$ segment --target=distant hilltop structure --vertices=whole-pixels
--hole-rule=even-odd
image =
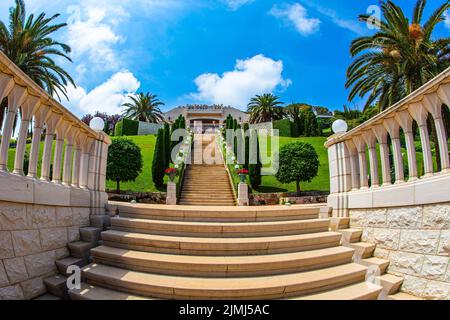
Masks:
[[[170,123],[176,120],[180,115],[184,116],[187,125],[201,124],[205,129],[209,127],[214,128],[219,127],[219,125],[225,122],[226,118],[230,115],[241,123],[245,123],[249,121],[249,115],[245,112],[233,107],[215,104],[213,105],[195,104],[191,105],[189,104],[175,108],[165,113],[165,120]]]

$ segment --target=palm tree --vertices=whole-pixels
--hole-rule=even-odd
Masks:
[[[269,121],[282,119],[285,114],[284,109],[282,106],[284,103],[279,101],[279,97],[272,94],[265,94],[261,95],[256,95],[251,101],[248,105],[248,113],[250,113],[250,123],[258,123],[269,122]]]
[[[365,108],[378,103],[379,110],[383,110],[405,97],[447,68],[450,64],[450,37],[435,40],[433,33],[437,25],[445,20],[444,14],[450,7],[449,1],[447,0],[438,8],[434,12],[426,22],[422,21],[426,0],[417,0],[411,21],[404,14],[402,9],[389,0],[382,4],[383,19],[381,21],[369,15],[360,15],[360,20],[381,27],[373,36],[360,37],[352,42],[351,53],[355,59],[348,69],[346,87],[351,89],[349,100],[353,100],[356,96],[367,97]]]
[[[74,82],[70,75],[53,60],[53,56],[61,57],[69,61],[72,61],[68,56],[71,50],[67,45],[56,41],[49,36],[58,31],[67,25],[66,23],[55,24],[51,24],[60,14],[56,14],[47,19],[45,13],[41,13],[36,17],[32,14],[26,17],[25,4],[23,0],[15,0],[16,6],[10,9],[9,23],[7,24],[0,20],[0,50],[28,76],[51,95],[55,95],[59,97],[60,92],[67,97],[66,92],[66,87],[69,83],[75,86]],[[0,127],[7,104],[6,99],[2,103],[0,109]]]
[[[166,105],[160,101],[157,96],[150,93],[140,93],[136,95],[130,95],[131,102],[124,103],[122,106],[128,108],[124,111],[123,116],[133,120],[154,123],[159,123],[163,122],[164,116],[162,112],[158,107]]]

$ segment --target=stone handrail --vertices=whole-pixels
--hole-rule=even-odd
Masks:
[[[450,200],[450,166],[447,134],[442,115],[442,108],[450,107],[450,68],[449,68],[410,95],[368,121],[346,133],[335,135],[329,138],[325,145],[328,149],[330,168],[331,192],[329,203],[334,209],[334,215],[341,217],[347,216],[349,208],[375,208],[445,202]],[[427,124],[429,113],[433,119],[439,143],[440,159],[440,172],[434,172],[430,142],[430,134]],[[414,143],[413,126],[413,121],[417,123],[420,135],[424,164],[424,175],[419,177],[416,159],[416,148]],[[404,174],[404,168],[400,134],[400,129],[404,132],[409,176],[406,182]],[[395,181],[391,181],[390,147],[388,143],[389,136],[392,145],[393,163],[395,171]],[[381,159],[381,179],[380,181],[378,158]],[[376,151],[379,144],[380,156]]]
[[[93,130],[79,119],[34,82],[0,51],[0,101],[8,97],[8,106],[1,133],[2,137],[0,151],[0,201],[67,206],[90,206],[95,214],[101,214],[107,201],[105,190],[106,164],[108,147],[111,142],[110,138],[102,132],[97,132]],[[9,172],[7,166],[10,141],[13,134],[13,127],[20,109],[19,133],[17,142],[13,172]],[[28,176],[24,177],[24,158],[28,133],[31,123],[33,127],[33,134],[29,157]],[[39,179],[38,170],[39,152],[42,134],[46,134],[41,162],[41,170]],[[50,181],[50,170],[53,164],[52,181]]]

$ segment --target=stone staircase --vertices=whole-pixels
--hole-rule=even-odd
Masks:
[[[213,206],[236,206],[236,198],[226,169],[222,161],[216,161],[216,164],[198,164],[188,165],[185,171],[179,202],[180,205]],[[197,135],[194,139],[194,159],[203,159],[203,153],[206,148],[210,148],[210,153],[213,158],[220,155],[215,143],[215,135]],[[197,147],[201,144],[201,148]]]
[[[195,299],[335,299],[339,300],[394,298],[402,279],[384,273],[390,262],[372,257],[374,247],[359,243],[361,231],[350,229],[329,231],[330,220],[319,218],[320,205],[284,207],[229,207],[151,206],[135,204],[114,204],[119,215],[111,219],[112,229],[102,233],[102,245],[89,251],[94,262],[82,269],[83,281],[81,290],[72,290],[68,293],[72,299],[85,300]],[[366,274],[377,265],[376,284],[365,282]]]

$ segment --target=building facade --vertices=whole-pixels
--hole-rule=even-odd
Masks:
[[[249,121],[249,115],[246,113],[233,107],[220,105],[187,105],[185,106],[180,106],[165,113],[165,120],[170,123],[176,120],[181,115],[185,117],[187,126],[193,127],[194,126],[201,126],[206,129],[211,128],[219,128],[225,121],[229,114],[240,123],[245,123]]]

